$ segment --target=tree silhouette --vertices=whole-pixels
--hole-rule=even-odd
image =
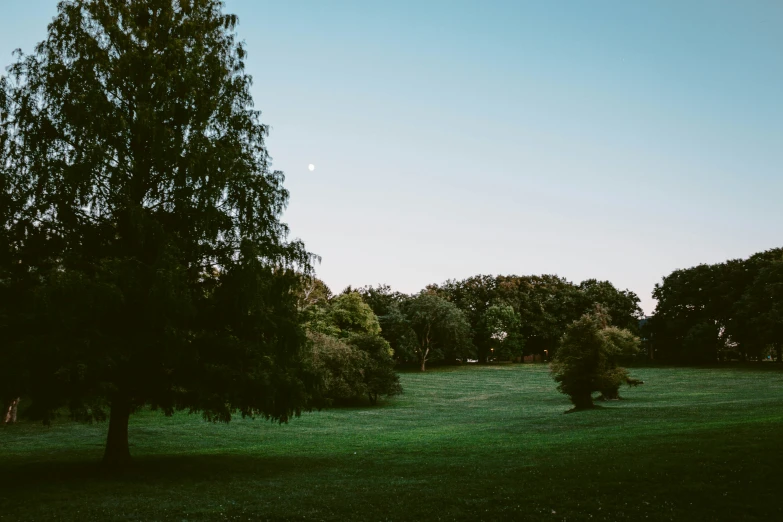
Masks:
[[[235,37],[236,16],[222,13],[222,2],[215,0],[77,0],[61,2],[46,39],[29,55],[19,54],[0,87],[0,183],[7,205],[2,216],[9,247],[0,266],[5,315],[15,319],[0,322],[4,361],[13,360],[17,368],[0,370],[25,377],[13,380],[15,389],[0,389],[6,396],[30,396],[30,414],[44,418],[66,405],[77,420],[110,419],[104,462],[119,466],[128,461],[128,416],[146,404],[170,414],[179,408],[202,412],[208,420],[229,421],[234,412],[285,421],[308,405],[308,380],[298,354],[306,339],[297,319],[296,296],[302,273],[309,273],[312,257],[300,242],[287,242],[288,228],[278,220],[289,198],[280,172],[272,171],[264,142],[268,129],[252,107],[251,78],[244,70],[245,50]]]

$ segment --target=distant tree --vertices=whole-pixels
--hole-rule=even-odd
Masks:
[[[394,351],[394,356],[397,361],[404,362],[411,362],[417,360],[416,351],[418,344],[417,338],[410,321],[404,312],[407,301],[401,303],[392,305],[386,315],[379,317],[379,321],[382,329],[381,334],[389,343]]]
[[[330,307],[327,305],[320,305],[316,304],[304,308],[300,313],[301,320],[303,325],[307,331],[316,332],[336,338],[340,337],[341,331],[334,323],[330,314]]]
[[[618,358],[625,353],[638,350],[639,339],[628,331],[609,326],[607,314],[599,306],[595,312],[584,315],[567,327],[559,348],[551,366],[551,372],[560,392],[568,395],[575,408],[579,410],[593,407],[593,392],[602,392],[603,398],[610,399],[617,398],[620,385],[624,382],[633,385],[641,383],[630,378],[625,370],[617,365]]]
[[[333,296],[331,289],[319,278],[309,275],[303,275],[303,283],[298,297],[300,310],[310,306],[325,306]]]
[[[364,302],[358,292],[353,292],[343,293],[330,301],[329,314],[331,321],[339,330],[339,336],[344,337],[348,337],[354,334],[364,334],[379,335],[381,331],[380,325],[377,317],[370,306]]]
[[[379,396],[392,396],[402,393],[402,388],[399,380],[399,376],[394,370],[395,364],[393,350],[387,341],[378,335],[368,334],[356,334],[350,338],[349,344],[366,354],[368,360],[363,368],[363,376],[367,395],[371,404],[376,404]]]
[[[657,284],[653,292],[653,297],[658,300],[655,313],[649,320],[649,328],[658,360],[686,363],[698,363],[715,362],[717,359],[716,348],[725,344],[715,310],[717,302],[722,298],[718,292],[721,274],[717,266],[700,265],[686,270],[676,270],[664,278],[661,284]],[[713,334],[711,339],[706,338],[706,334]]]
[[[488,323],[493,314],[488,314],[489,309],[500,304],[510,306],[519,319],[515,328],[505,332],[514,343],[507,343],[505,347],[522,346],[523,352],[552,357],[556,351],[561,337],[566,327],[583,314],[592,310],[595,304],[603,306],[611,316],[614,324],[637,333],[639,320],[643,317],[638,296],[629,290],[619,290],[608,281],[586,280],[578,286],[559,276],[546,274],[538,276],[521,276],[513,275],[501,276],[479,275],[462,280],[449,280],[442,284],[428,286],[427,291],[445,298],[462,310],[471,327],[473,343],[480,361],[485,362],[497,348],[497,339],[494,325]],[[517,344],[520,339],[524,339],[524,345]]]
[[[558,349],[559,341],[568,325],[585,312],[585,304],[583,295],[573,283],[555,275],[542,275],[540,276],[499,276],[498,281],[498,299],[513,306],[520,318],[520,333],[525,342],[524,353],[536,354],[552,357]]]
[[[465,358],[473,354],[470,327],[464,315],[456,305],[434,294],[424,292],[407,301],[404,311],[417,340],[414,350],[421,371],[425,371],[427,361],[457,358]]]
[[[752,282],[735,305],[735,315],[738,322],[745,324],[747,329],[751,331],[759,345],[768,347],[774,350],[778,362],[783,362],[783,253],[778,260],[773,260],[766,266],[760,269]]]
[[[718,359],[718,355],[722,348],[720,329],[714,320],[705,320],[691,326],[686,333],[680,346],[679,360],[683,362],[692,363],[710,362],[715,363]]]
[[[492,337],[492,333],[486,322],[488,309],[496,299],[496,277],[489,275],[476,275],[463,280],[449,280],[440,285],[431,285],[427,287],[427,292],[439,296],[456,305],[463,314],[470,327],[472,344],[475,348],[476,356],[480,362],[487,362],[492,352],[495,341]]]
[[[595,279],[588,279],[579,284],[579,290],[583,296],[582,314],[589,312],[599,303],[610,317],[613,325],[638,334],[640,320],[645,317],[639,305],[640,299],[635,293],[629,290],[619,290],[610,281],[599,281]]]
[[[490,334],[492,345],[491,351],[494,356],[499,358],[508,359],[521,356],[524,346],[524,340],[519,333],[520,327],[520,320],[518,315],[514,310],[512,306],[503,304],[494,304],[487,308],[485,315],[484,322]]]
[[[395,359],[402,362],[407,362],[415,360],[414,351],[416,344],[416,339],[409,322],[402,311],[409,296],[400,292],[393,291],[389,285],[379,285],[376,287],[366,286],[357,290],[365,303],[369,305],[378,318],[381,329],[381,336],[389,343],[393,350]]]
[[[394,306],[399,304],[409,297],[401,292],[394,291],[389,285],[377,285],[376,287],[368,286],[361,287],[355,290],[361,297],[364,302],[369,305],[372,310],[379,318],[388,314]]]
[[[334,324],[329,315],[330,306],[329,301],[333,298],[331,290],[323,281],[311,274],[301,274],[301,285],[296,293],[297,305],[301,322],[309,332],[317,332],[336,337],[340,334],[339,328]]]
[[[711,363],[728,358],[751,359],[761,360],[771,346],[774,350],[775,336],[768,327],[774,323],[775,307],[770,305],[776,300],[768,288],[776,288],[770,279],[769,284],[762,282],[764,277],[771,277],[774,267],[783,257],[783,249],[778,248],[755,254],[746,259],[733,260],[711,265],[702,264],[692,268],[677,270],[666,276],[654,289],[653,297],[658,300],[654,315],[649,319],[646,329],[657,359],[686,363]]]
[[[306,340],[298,319],[296,297],[301,273],[309,273],[312,258],[300,242],[287,242],[288,229],[279,219],[288,199],[281,172],[272,171],[264,141],[268,130],[252,107],[251,78],[244,70],[246,51],[235,37],[236,16],[224,14],[219,0],[78,0],[60,2],[46,38],[31,55],[20,55],[0,82],[0,199],[4,208],[0,260],[0,285],[5,299],[18,297],[12,321],[2,322],[0,361],[13,361],[16,389],[2,391],[30,399],[28,412],[45,419],[64,406],[79,420],[110,420],[104,462],[119,466],[129,461],[128,417],[146,404],[170,414],[177,410],[201,411],[208,420],[229,421],[235,412],[284,422],[309,406],[311,381],[300,356]],[[0,369],[0,382],[5,382],[10,369]]]

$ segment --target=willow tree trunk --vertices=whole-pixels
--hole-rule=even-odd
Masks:
[[[4,411],[4,424],[10,424],[17,422],[17,411],[20,398],[16,398],[8,403]]]
[[[122,399],[112,401],[109,423],[109,427],[103,462],[104,465],[111,468],[118,468],[127,465],[131,460],[129,451],[128,436],[128,427],[130,412],[130,406],[126,400]]]

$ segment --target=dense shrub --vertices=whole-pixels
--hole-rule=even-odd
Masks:
[[[309,362],[319,384],[321,404],[325,406],[355,401],[367,397],[371,404],[376,404],[379,396],[390,396],[402,393],[399,377],[394,370],[395,363],[392,351],[388,343],[378,335],[368,334],[357,334],[347,339],[340,339],[323,333],[309,331],[308,336],[310,347]]]
[[[366,396],[368,390],[364,374],[370,358],[366,352],[357,349],[340,339],[318,332],[309,331],[307,335],[310,343],[310,363],[319,383],[320,397],[324,405],[330,405]]]
[[[364,334],[360,334],[350,337],[349,344],[366,355],[365,365],[363,369],[363,375],[366,392],[371,404],[376,404],[378,396],[392,396],[402,392],[398,374],[394,371],[395,361],[393,356],[394,352],[387,341],[378,335]]]

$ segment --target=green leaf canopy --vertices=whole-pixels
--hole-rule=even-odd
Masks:
[[[145,403],[169,413],[178,408],[203,411],[208,419],[228,421],[234,411],[284,421],[307,405],[308,390],[298,354],[305,338],[297,317],[295,290],[313,260],[300,241],[287,241],[288,228],[279,219],[288,199],[283,173],[272,170],[264,141],[268,131],[253,106],[250,75],[245,72],[246,50],[235,38],[236,16],[222,13],[223,3],[216,0],[76,0],[60,2],[46,39],[29,56],[20,53],[0,85],[0,172],[4,249],[0,258],[1,356],[17,365],[8,371],[25,378],[5,380],[3,394],[27,394],[32,400],[32,413],[44,416],[66,404],[79,419],[102,419],[111,408],[110,443],[116,409],[123,417]]]

